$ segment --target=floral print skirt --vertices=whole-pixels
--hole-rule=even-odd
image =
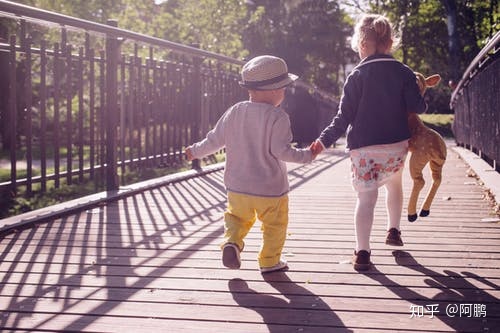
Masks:
[[[408,151],[408,140],[403,141],[391,144],[376,145],[368,146],[357,149],[350,150],[352,186],[358,192],[370,191],[378,188],[383,185],[393,176],[403,170],[405,161]]]

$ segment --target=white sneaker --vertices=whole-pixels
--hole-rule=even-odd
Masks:
[[[224,266],[230,269],[239,269],[241,265],[240,253],[240,249],[239,248],[236,244],[232,243],[227,243],[223,246],[222,253],[222,261]]]
[[[269,267],[260,267],[260,272],[263,273],[267,273],[284,270],[288,268],[287,262],[283,260],[280,260],[276,265]]]

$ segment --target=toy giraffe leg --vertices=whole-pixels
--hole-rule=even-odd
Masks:
[[[408,221],[412,222],[417,219],[417,215],[416,208],[418,197],[421,191],[425,184],[425,181],[423,177],[422,171],[425,166],[428,162],[424,155],[418,154],[418,152],[413,152],[411,155],[409,165],[410,174],[413,181],[413,185],[411,194],[409,199],[407,211],[408,213]]]
[[[443,158],[438,160],[431,160],[429,163],[432,175],[433,180],[432,185],[427,194],[420,213],[420,216],[424,217],[430,215],[430,209],[432,202],[441,183],[442,177],[442,169],[445,161]]]

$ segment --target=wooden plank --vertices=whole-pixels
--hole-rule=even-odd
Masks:
[[[352,275],[350,280],[346,278],[332,281],[317,282],[312,272],[304,282],[284,283],[283,289],[294,290],[295,285],[301,284],[306,285],[309,292],[318,295],[323,295],[366,298],[366,291],[371,290],[377,298],[392,298],[396,291],[414,299],[433,299],[437,297],[441,299],[456,302],[466,300],[464,294],[485,302],[494,303],[500,295],[496,283],[487,279],[478,283],[472,278],[466,279],[462,276],[454,276],[455,281],[451,283],[452,279],[442,275],[423,277],[424,281],[414,286],[409,284],[417,279],[410,279],[406,276],[395,277],[386,275],[380,271],[374,270],[373,274]],[[174,289],[200,291],[222,291],[227,290],[227,279],[239,278],[240,274],[225,275],[219,276],[215,270],[203,276],[190,277],[186,276],[175,277],[169,276],[170,267],[154,267],[142,275],[137,274],[133,268],[126,270],[115,267],[108,267],[104,269],[93,268],[85,269],[76,274],[62,272],[58,274],[42,273],[8,273],[5,283],[13,284],[22,280],[24,284],[35,283],[42,287],[49,284],[44,290],[50,291],[54,288],[65,288],[72,289],[81,285],[97,288],[124,288],[131,293],[140,292],[144,289]],[[270,285],[262,283],[262,278],[243,271],[240,278],[245,278],[248,283],[256,283],[258,292],[269,292]],[[453,289],[448,292],[443,293],[442,288]],[[290,277],[284,282],[292,282]],[[460,290],[459,294],[453,290]],[[289,273],[291,277],[296,276]]]
[[[500,326],[500,269],[500,229],[498,224],[480,221],[491,214],[489,203],[483,199],[483,188],[466,174],[467,167],[452,152],[444,169],[448,174],[439,191],[430,216],[413,223],[402,221],[404,247],[397,248],[384,245],[386,217],[382,191],[376,208],[372,240],[374,269],[362,274],[355,272],[350,264],[354,243],[352,218],[355,198],[349,183],[349,161],[339,152],[328,152],[316,163],[304,166],[290,164],[290,224],[283,256],[290,262],[290,271],[261,276],[256,260],[261,238],[258,222],[247,237],[240,270],[227,270],[221,266],[219,245],[222,240],[225,199],[222,171],[141,193],[108,205],[39,225],[34,228],[7,235],[0,240],[0,328],[15,331],[26,330],[124,332],[215,332],[219,331],[244,332],[397,332],[484,332]],[[487,316],[449,316],[444,311],[451,306],[485,309]],[[428,308],[432,305],[440,310],[431,318]],[[405,172],[405,198],[409,195],[408,176]],[[425,312],[420,318],[414,315],[417,308]]]
[[[428,300],[407,300],[395,297],[390,298],[376,297],[364,297],[333,295],[314,295],[309,292],[306,285],[295,285],[295,293],[287,290],[287,294],[281,294],[279,288],[270,292],[257,292],[249,287],[249,283],[245,279],[235,278],[229,280],[228,285],[231,292],[214,290],[199,290],[195,292],[179,289],[148,289],[131,294],[129,290],[122,288],[95,288],[87,286],[72,289],[70,293],[65,293],[62,285],[57,292],[54,288],[47,294],[36,285],[28,285],[19,290],[13,285],[6,285],[6,294],[0,297],[4,302],[8,301],[13,293],[17,293],[17,301],[7,310],[12,311],[17,308],[22,310],[25,304],[39,300],[41,304],[34,305],[47,309],[44,303],[54,301],[51,311],[64,311],[68,300],[72,303],[82,303],[86,300],[99,301],[103,302],[111,300],[110,295],[113,301],[120,302],[137,303],[146,302],[154,304],[173,305],[177,303],[188,304],[199,304],[219,306],[236,306],[244,303],[249,307],[266,307],[271,308],[284,307],[283,301],[294,298],[293,308],[298,309],[311,308],[319,310],[351,311],[355,308],[357,311],[381,313],[385,312],[400,313],[407,313],[411,316],[411,305],[428,305]],[[499,303],[484,303],[492,318],[498,318]],[[432,301],[445,307],[449,304],[449,300],[437,299]],[[269,301],[263,303],[260,298],[261,294],[269,296]],[[384,304],[383,308],[375,308],[371,301]],[[252,287],[258,287],[258,282],[254,282]]]
[[[6,313],[8,318],[6,327],[15,325],[19,327],[27,326],[39,329],[73,329],[77,328],[94,330],[104,323],[111,321],[115,323],[115,329],[125,330],[138,329],[137,322],[150,329],[161,327],[168,328],[172,321],[197,321],[200,329],[204,331],[203,323],[211,322],[215,319],[239,330],[240,324],[245,323],[252,323],[259,324],[263,322],[267,325],[285,325],[289,328],[302,326],[306,330],[311,327],[320,327],[327,330],[344,327],[371,329],[375,323],[378,329],[386,330],[407,328],[418,323],[418,328],[414,331],[465,331],[476,330],[479,326],[493,328],[500,323],[499,318],[469,318],[462,317],[452,318],[436,313],[434,318],[412,318],[409,309],[402,308],[393,312],[377,309],[378,302],[372,301],[373,309],[367,311],[353,310],[345,311],[328,308],[324,309],[316,309],[317,299],[310,302],[306,308],[295,307],[295,299],[293,295],[286,298],[277,298],[273,295],[261,294],[254,294],[257,299],[249,301],[247,297],[240,298],[239,293],[234,293],[233,298],[237,305],[214,305],[193,303],[189,304],[176,302],[173,306],[165,302],[154,303],[150,302],[123,302],[110,300],[102,301],[85,300],[76,302],[70,306],[61,303],[62,311],[58,311],[56,307],[49,310],[35,309],[35,315],[21,318],[10,318],[10,312]],[[63,323],[63,327],[52,326],[57,319],[68,316],[74,317]],[[129,318],[126,324],[119,324],[121,316]],[[153,318],[160,321],[152,325],[148,320]],[[253,305],[254,303],[261,304],[270,304],[272,306]],[[434,303],[437,307],[439,312],[439,303]],[[37,300],[36,304],[44,303]],[[356,306],[354,302],[351,306]]]

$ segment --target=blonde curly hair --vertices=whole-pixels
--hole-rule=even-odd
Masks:
[[[376,14],[364,14],[358,21],[355,27],[354,33],[351,40],[351,46],[354,51],[359,51],[359,46],[361,43],[372,44],[378,53],[384,53],[395,49],[399,43],[399,39],[394,32],[390,22],[385,16]]]

